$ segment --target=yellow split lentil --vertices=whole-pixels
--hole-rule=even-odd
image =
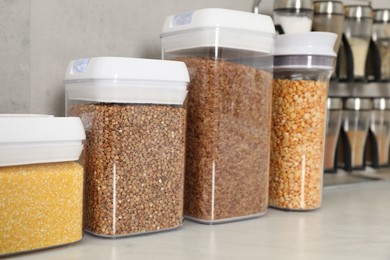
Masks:
[[[39,164],[5,167],[0,167],[0,255],[21,252],[68,244],[82,239],[83,170],[82,166],[74,162],[62,162],[60,163],[53,163]]]

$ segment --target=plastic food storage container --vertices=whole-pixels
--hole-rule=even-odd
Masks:
[[[82,142],[85,138],[83,126],[79,118],[56,118],[52,116],[38,115],[10,115],[0,114],[0,252],[0,257],[12,254],[23,253],[70,244],[82,239],[83,176],[83,167],[77,163],[83,148]]]
[[[324,32],[310,32],[308,33],[280,35],[276,38],[274,64],[272,122],[269,203],[272,207],[291,210],[310,210],[319,208],[321,204],[322,192],[323,161],[324,149],[327,99],[329,81],[336,56],[333,48],[337,38],[337,34]]]
[[[374,168],[387,167],[389,166],[389,159],[390,137],[390,99],[380,98],[374,98],[373,101],[373,108],[371,116],[370,127],[371,155],[371,163]]]
[[[344,4],[340,1],[314,1],[313,4],[314,6],[313,25],[312,27],[314,31],[332,32],[337,34],[338,36],[336,43],[334,47],[334,50],[337,54],[340,47],[340,44],[344,27]]]
[[[326,132],[325,145],[324,164],[324,168],[325,172],[337,172],[337,163],[336,150],[338,142],[338,139],[340,131],[342,118],[342,113],[343,103],[341,98],[328,98],[327,103]]]
[[[386,82],[390,81],[390,9],[375,9],[374,12],[373,37],[372,37],[378,48],[381,60],[381,80]]]
[[[267,16],[224,9],[203,9],[192,12],[174,15],[167,18],[163,27],[162,40],[162,51],[164,59],[174,59],[184,61],[190,71],[191,85],[188,100],[188,114],[185,193],[185,217],[203,223],[219,223],[261,216],[267,212],[268,198],[269,152],[271,108],[272,60],[275,32],[271,18]]]
[[[312,0],[275,0],[274,5],[274,10],[273,17],[276,28],[279,34],[296,33],[310,32],[312,28],[313,10],[313,5]]]
[[[372,103],[371,99],[363,98],[349,98],[345,100],[344,105],[342,128],[342,132],[343,140],[345,169],[348,171],[357,170],[361,170],[365,168],[365,149],[368,132],[370,124],[370,120],[372,107]]]
[[[365,80],[365,72],[367,56],[369,48],[371,36],[372,36],[372,27],[373,23],[372,10],[370,6],[364,6],[358,5],[356,6],[345,6],[344,10],[345,12],[344,33],[346,37],[352,53],[353,65],[353,72],[355,80]]]
[[[70,61],[64,82],[67,100],[67,115],[80,117],[85,127],[87,137],[86,146],[86,156],[84,164],[86,173],[85,188],[85,228],[88,233],[104,237],[119,237],[173,229],[181,226],[183,221],[183,201],[186,121],[186,100],[189,77],[185,64],[180,62],[127,58],[99,57],[95,58]]]

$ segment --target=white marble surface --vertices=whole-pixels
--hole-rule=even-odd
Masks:
[[[23,256],[19,259],[68,259],[95,259],[149,259],[170,260],[183,259],[187,260],[210,259],[226,260],[233,259],[243,259],[247,260],[256,259],[323,260],[352,259],[356,260],[365,259],[386,260],[390,259],[390,181],[373,181],[351,185],[325,188],[323,204],[320,210],[308,212],[287,212],[270,209],[266,216],[253,220],[210,226],[185,221],[184,226],[176,231],[114,240],[97,238],[85,235],[81,242],[70,246]]]

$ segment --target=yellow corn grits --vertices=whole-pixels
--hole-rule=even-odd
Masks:
[[[52,163],[5,167],[0,167],[0,255],[15,253],[67,244],[81,240],[82,236],[83,168],[78,163],[72,162],[65,162],[61,163]]]

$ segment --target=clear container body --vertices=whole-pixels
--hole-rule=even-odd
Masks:
[[[343,119],[342,128],[345,134],[345,136],[348,142],[349,149],[345,149],[346,151],[350,150],[350,155],[344,155],[346,167],[348,169],[363,169],[365,165],[364,160],[364,155],[366,142],[369,128],[370,124],[371,110],[343,110]]]
[[[372,32],[372,28],[373,20],[369,18],[360,18],[362,19],[348,18],[346,16],[344,24],[344,32],[351,48],[353,61],[353,70],[355,79],[365,79],[365,72],[367,56]],[[345,64],[341,66],[345,68]],[[345,60],[341,62],[346,62]]]
[[[336,151],[340,130],[342,119],[342,109],[328,109],[327,113],[326,126],[327,124],[326,131],[325,147],[324,162],[324,171],[333,171],[336,169],[335,164],[335,159]]]
[[[275,23],[276,27],[280,26],[284,33],[297,33],[310,32],[312,28],[313,18],[313,10],[309,10],[307,9],[303,10],[297,9],[281,9],[277,10],[274,10],[273,18]]]
[[[375,139],[376,146],[376,150],[375,152],[376,156],[375,161],[376,159],[375,165],[378,165],[380,167],[389,166],[389,159],[390,137],[390,110],[373,110],[371,116],[370,129]]]
[[[225,48],[218,45],[220,35],[218,30],[209,31],[206,42],[214,42],[216,46],[208,47],[197,47],[175,51],[167,52],[165,46],[170,43],[186,37],[185,33],[177,35],[162,37],[163,55],[165,59],[184,61],[190,73],[191,82],[189,88],[186,162],[185,197],[185,214],[186,218],[203,223],[209,224],[226,222],[262,216],[266,213],[268,202],[269,155],[270,139],[272,78],[272,56],[246,50]]]
[[[83,167],[75,162],[54,162],[47,163],[0,167],[0,245],[0,257],[15,254],[28,252],[71,244],[81,240],[83,233],[83,180],[84,174]]]
[[[180,227],[183,222],[183,203],[186,115],[185,105],[134,104],[128,103],[87,102],[74,100],[67,100],[67,115],[80,117],[84,125],[87,137],[84,164],[86,173],[85,184],[85,194],[84,227],[87,232],[98,236],[115,238],[168,230]]]
[[[331,69],[297,69],[291,68],[279,69],[275,68],[273,86],[272,130],[271,139],[271,161],[270,178],[269,205],[276,208],[292,210],[312,210],[320,207],[322,198],[324,143],[325,139],[326,109],[329,81]]]

